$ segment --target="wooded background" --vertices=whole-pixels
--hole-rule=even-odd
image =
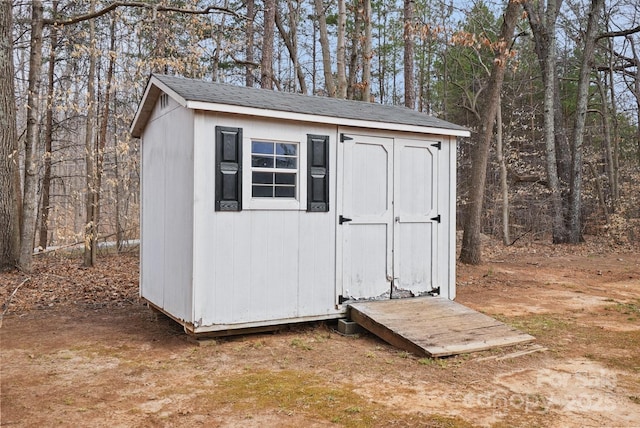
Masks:
[[[0,267],[29,269],[33,250],[79,242],[85,243],[85,266],[94,264],[97,241],[121,242],[139,237],[139,143],[127,132],[150,73],[155,72],[269,89],[401,105],[471,128],[473,137],[459,141],[458,174],[458,227],[464,230],[462,261],[480,263],[480,232],[500,237],[507,245],[528,234],[555,242],[581,242],[585,234],[607,235],[616,242],[627,243],[640,240],[640,6],[636,0],[465,1],[437,0],[194,0],[128,1],[3,0],[1,4],[0,65]]]

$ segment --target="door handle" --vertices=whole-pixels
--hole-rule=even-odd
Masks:
[[[352,221],[352,219],[351,218],[347,218],[342,215],[340,215],[339,218],[339,224],[342,225],[343,223]]]

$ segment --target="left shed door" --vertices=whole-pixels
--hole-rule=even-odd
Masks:
[[[359,299],[376,297],[389,292],[393,274],[393,143],[393,139],[368,136],[350,135],[340,146],[342,165],[338,180],[338,236],[339,254],[338,267],[343,299]]]

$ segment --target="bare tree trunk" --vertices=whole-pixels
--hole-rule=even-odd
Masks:
[[[554,154],[556,165],[555,169],[557,177],[561,207],[564,207],[563,193],[568,193],[568,188],[570,177],[571,154],[566,129],[561,97],[559,76],[556,72],[556,23],[562,0],[547,1],[547,10],[543,10],[544,2],[535,2],[538,9],[533,9],[534,2],[528,0],[523,3],[534,35],[535,47],[544,82],[552,93],[553,118],[554,128]],[[554,242],[566,242],[568,238],[565,217],[567,210],[562,208],[563,217],[562,228],[558,233],[554,232]],[[553,54],[548,50],[553,49]]]
[[[557,16],[561,1],[548,0],[546,12],[541,11],[542,3],[535,3],[527,0],[523,4],[528,16],[530,25],[534,34],[536,51],[541,69],[545,88],[544,99],[544,129],[546,152],[547,185],[551,195],[552,215],[552,239],[554,243],[568,242],[568,232],[565,219],[566,213],[562,190],[569,177],[569,166],[567,144],[564,129],[564,118],[560,107],[559,84],[556,69],[556,39],[555,32]],[[540,9],[534,9],[535,5]]]
[[[18,168],[18,147],[13,56],[13,19],[12,2],[3,0],[0,4],[0,192],[3,196],[0,200],[0,271],[13,268],[18,265],[20,254],[20,219],[19,198],[20,184]]]
[[[317,20],[313,19],[313,30],[312,53],[312,89],[311,94],[316,96],[317,90],[317,43],[317,38],[318,28]]]
[[[287,3],[289,11],[289,24],[290,28],[288,40],[289,40],[291,60],[293,62],[298,80],[300,92],[304,94],[307,94],[306,80],[300,62],[298,54],[298,48],[297,27],[299,19],[299,11],[295,9],[292,0],[287,0]]]
[[[605,88],[606,82],[602,82],[598,81],[598,87],[602,101],[600,113],[601,114],[603,129],[603,145],[605,150],[606,162],[606,170],[610,188],[611,206],[614,207],[617,205],[616,194],[615,188],[616,188],[614,163],[613,158],[611,124],[611,115],[608,106],[607,92]]]
[[[570,193],[570,243],[578,243],[584,240],[582,233],[582,199],[583,153],[584,129],[585,127],[590,79],[590,75],[592,68],[592,60],[594,55],[598,28],[598,20],[605,0],[592,0],[586,32],[584,36],[585,43],[577,88],[576,118],[574,128],[573,156]]]
[[[337,40],[337,90],[336,97],[343,99],[347,98],[346,57],[346,0],[338,0],[338,17]]]
[[[95,228],[96,240],[99,232],[98,227],[100,223],[100,204],[102,183],[102,179],[104,168],[104,154],[106,145],[108,125],[110,114],[110,102],[112,94],[112,85],[116,56],[116,14],[112,14],[112,20],[110,30],[111,36],[109,52],[109,62],[107,72],[104,104],[97,142],[96,153],[96,172],[95,186],[96,190],[94,202]]]
[[[20,239],[21,245],[19,265],[21,269],[27,272],[31,271],[31,262],[33,250],[36,225],[37,201],[37,166],[35,156],[39,138],[39,106],[40,84],[40,72],[42,64],[43,5],[41,0],[34,0],[32,4],[31,38],[30,47],[29,73],[27,110],[27,125],[25,147],[25,168],[21,231]]]
[[[633,85],[634,89],[634,95],[636,102],[637,109],[636,107],[637,120],[640,125],[640,72],[639,70],[635,72]],[[640,70],[640,55],[637,53],[635,42],[633,37],[627,36],[626,38],[630,45],[632,51],[634,63],[636,65],[636,69]],[[638,162],[640,165],[640,126],[635,129],[637,129],[637,154]]]
[[[45,150],[44,159],[44,171],[42,181],[41,214],[39,238],[39,242],[38,247],[43,250],[48,246],[48,223],[50,208],[51,165],[53,130],[53,104],[55,84],[55,67],[57,43],[57,27],[51,25],[50,30],[50,49],[48,69],[48,82],[46,112],[44,135]],[[54,0],[52,4],[52,12],[55,17],[57,11],[58,1]]]
[[[306,94],[307,92],[305,77],[298,58],[297,47],[297,41],[296,20],[295,12],[291,0],[287,0],[287,4],[289,9],[288,14],[289,20],[290,32],[287,32],[283,25],[279,14],[276,12],[275,19],[275,23],[289,53],[289,56],[293,64],[300,89],[300,92]]]
[[[415,8],[414,0],[404,0],[404,28],[403,32],[404,44],[404,90],[405,106],[411,109],[415,109],[415,87],[414,64],[414,6]]]
[[[557,144],[555,138],[556,125],[559,128],[563,127],[563,123],[556,123],[556,111],[560,109],[556,101],[556,96],[558,91],[556,75],[556,44],[555,27],[557,16],[556,1],[550,0],[547,6],[546,20],[547,44],[546,55],[543,59],[546,72],[544,76],[544,125],[545,133],[548,186],[551,193],[553,213],[552,227],[553,243],[565,242],[567,238],[567,233],[565,225],[561,191],[558,176],[558,165],[556,155]]]
[[[470,178],[470,194],[464,226],[463,240],[460,258],[461,263],[478,264],[482,263],[480,238],[482,209],[486,180],[488,158],[491,140],[493,136],[493,132],[508,56],[509,47],[513,38],[515,27],[520,14],[520,3],[516,0],[510,0],[507,4],[501,29],[498,46],[490,77],[486,94],[486,105],[482,112],[482,128],[479,143],[473,148],[472,159],[472,170]]]
[[[332,60],[330,50],[328,32],[323,0],[314,0],[315,9],[315,13],[318,20],[320,36],[320,40],[322,55],[323,68],[325,84],[325,87],[330,97],[336,97],[336,90],[331,69]]]
[[[96,44],[95,24],[94,20],[89,20],[89,65],[87,85],[87,113],[85,135],[85,154],[86,176],[86,208],[84,243],[84,267],[91,267],[95,265],[97,252],[97,197],[99,190],[97,187],[97,169],[96,160],[97,154],[95,148],[95,86],[96,52],[95,54]],[[95,11],[95,0],[92,0],[90,8],[91,12]]]
[[[355,99],[357,96],[357,89],[356,85],[358,65],[358,52],[360,44],[360,31],[362,24],[362,15],[360,12],[362,0],[354,0],[354,22],[351,37],[351,46],[349,67],[347,89],[347,99]]]
[[[371,65],[373,53],[372,48],[372,15],[371,0],[364,0],[364,9],[363,13],[364,29],[364,43],[362,55],[363,59],[362,90],[362,100],[368,102],[373,101],[371,95],[371,82],[372,78],[371,73]]]
[[[216,82],[219,81],[219,67],[220,59],[223,48],[222,49],[223,42],[223,38],[225,27],[226,15],[222,15],[220,18],[220,23],[212,27],[216,30],[214,30],[211,36],[213,41],[215,39],[215,50],[213,55],[212,68],[212,81]],[[225,8],[228,7],[228,0],[226,0],[224,6]]]
[[[613,72],[613,47],[611,39],[608,39],[609,52],[609,67],[608,74],[609,88],[611,107],[611,113],[613,124],[613,147],[612,164],[611,164],[613,180],[612,186],[612,197],[615,204],[611,206],[614,213],[618,210],[617,204],[619,200],[619,173],[618,158],[619,148],[618,144],[619,138],[617,111],[617,105],[615,87]]]
[[[385,52],[387,49],[380,49],[378,53],[377,70],[378,91],[379,101],[382,104],[387,103],[388,95],[386,88],[387,73],[386,72],[390,62],[388,58],[389,53]],[[379,30],[376,36],[377,41],[376,45],[380,47],[389,45],[388,31],[389,23],[386,13],[378,7],[374,13],[376,13],[378,21],[374,24]],[[392,53],[396,49],[391,49]],[[391,94],[392,98],[396,94]]]
[[[274,46],[274,34],[276,7],[276,0],[265,0],[263,43],[262,48],[261,71],[261,87],[265,89],[274,89],[274,84],[273,62]]]
[[[606,224],[610,224],[610,219],[604,195],[603,188],[600,177],[592,163],[588,162],[587,165],[592,175],[593,175],[599,202],[602,209]]]
[[[502,113],[501,106],[501,96],[500,98],[496,116],[496,148],[497,158],[500,168],[500,178],[502,198],[502,213],[503,245],[510,245],[509,220],[509,196],[507,178],[507,169],[503,151]]]
[[[247,10],[246,31],[246,37],[245,58],[246,62],[245,75],[245,85],[248,87],[253,87],[255,83],[255,78],[253,74],[254,50],[254,30],[255,8],[255,4],[254,0],[247,0],[246,5]]]

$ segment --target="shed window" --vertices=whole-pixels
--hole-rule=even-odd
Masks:
[[[251,160],[251,182],[253,198],[297,198],[298,166],[298,143],[261,141],[252,141]]]

